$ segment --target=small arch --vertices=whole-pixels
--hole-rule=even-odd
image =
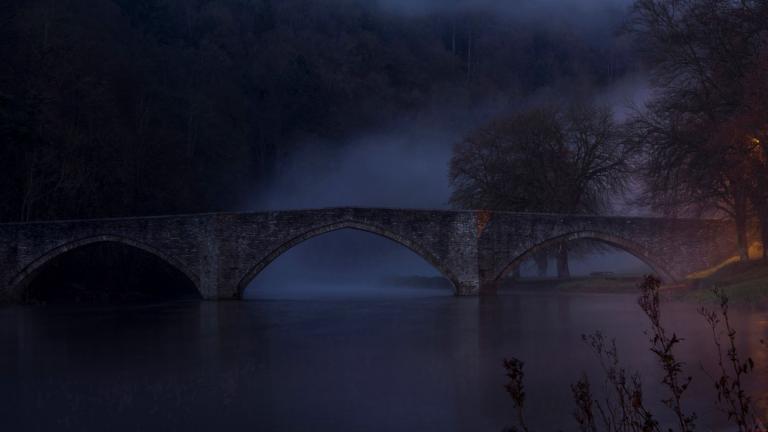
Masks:
[[[315,227],[283,243],[273,250],[246,273],[238,284],[238,296],[242,298],[243,293],[248,286],[267,266],[284,253],[296,246],[310,239],[327,233],[344,229],[351,229],[371,233],[388,239],[405,247],[415,253],[439,271],[451,284],[457,293],[456,278],[451,270],[442,265],[439,259],[417,243],[393,233],[386,229],[376,225],[347,220],[341,222]]]
[[[665,282],[674,282],[676,279],[664,266],[644,252],[644,248],[636,243],[617,236],[601,232],[593,231],[580,231],[565,234],[551,238],[530,248],[515,258],[506,266],[502,270],[494,280],[498,283],[526,259],[536,252],[550,247],[558,243],[584,239],[591,240],[596,240],[625,251],[637,258],[648,266]]]
[[[104,243],[115,243],[125,245],[146,252],[162,261],[181,273],[194,285],[195,289],[199,292],[199,278],[193,273],[186,268],[186,266],[177,259],[149,245],[120,236],[108,235],[99,235],[80,239],[60,245],[48,251],[31,262],[13,278],[10,284],[10,291],[13,295],[20,296],[24,290],[39,272],[50,262],[70,251],[93,244]]]

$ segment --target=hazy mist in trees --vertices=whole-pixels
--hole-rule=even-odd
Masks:
[[[0,162],[2,170],[0,221],[194,212],[264,207],[263,202],[279,204],[273,197],[282,191],[271,187],[291,175],[317,174],[317,165],[298,172],[292,169],[299,150],[305,160],[317,154],[341,160],[377,138],[394,172],[400,162],[419,166],[445,181],[445,163],[434,163],[468,130],[485,120],[483,114],[514,109],[533,97],[550,97],[572,87],[586,93],[615,83],[638,69],[625,40],[581,32],[574,18],[553,24],[554,15],[580,17],[583,3],[545,1],[538,7],[506,8],[508,14],[489,7],[421,7],[419,13],[407,13],[395,3],[342,0],[323,2],[304,0],[203,1],[151,0],[142,1],[102,0],[86,6],[75,0],[8,1],[0,16],[0,102]],[[590,28],[614,29],[622,20],[621,8],[596,3],[590,7],[603,12],[590,19]],[[389,142],[421,142],[424,135],[440,142],[433,150],[394,151]],[[379,205],[415,205],[416,198],[385,199]],[[364,204],[376,204],[376,190],[371,190]],[[424,180],[427,197],[435,180]],[[419,176],[409,189],[420,190]],[[417,132],[423,126],[438,132]],[[440,205],[437,198],[424,205]]]

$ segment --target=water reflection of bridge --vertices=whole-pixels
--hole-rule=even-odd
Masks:
[[[472,295],[494,292],[500,280],[533,252],[565,240],[591,239],[607,243],[630,253],[645,262],[665,280],[679,280],[689,273],[710,267],[735,254],[733,228],[729,223],[715,220],[588,216],[495,212],[362,208],[335,208],[329,209],[251,213],[225,213],[135,218],[45,222],[0,225],[0,287],[13,296],[21,295],[32,279],[50,260],[83,246],[105,242],[113,242],[137,248],[157,256],[187,276],[206,299],[238,299],[250,281],[273,260],[297,244],[324,233],[341,229],[358,229],[386,237],[414,251],[440,271],[454,285],[456,295]]]

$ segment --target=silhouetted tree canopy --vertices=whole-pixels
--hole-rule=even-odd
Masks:
[[[644,52],[652,74],[655,89],[654,96],[646,108],[630,121],[631,136],[646,156],[641,168],[644,175],[645,193],[642,202],[669,214],[704,213],[725,215],[736,221],[742,260],[747,258],[747,225],[753,209],[762,215],[764,235],[768,238],[768,201],[760,181],[768,172],[764,168],[765,147],[756,146],[768,125],[767,120],[754,97],[760,90],[765,79],[764,55],[768,41],[768,5],[764,1],[694,0],[636,0],[630,28]]]
[[[450,168],[450,180],[453,187],[452,203],[458,207],[511,211],[577,214],[599,214],[609,210],[612,198],[624,190],[630,169],[631,154],[622,141],[608,109],[584,105],[574,105],[560,109],[553,107],[535,108],[493,121],[472,134],[456,146]]]
[[[450,166],[450,181],[453,188],[451,203],[460,208],[526,212],[539,212],[573,214],[602,214],[610,211],[611,205],[625,189],[631,168],[632,154],[626,146],[608,108],[574,104],[569,106],[534,108],[495,120],[476,131],[455,147]],[[569,277],[568,251],[579,252],[600,250],[594,242],[583,242],[579,245],[558,245],[554,251],[545,251],[535,258],[542,274],[547,264],[547,255],[556,254],[558,259],[558,273],[560,277]]]

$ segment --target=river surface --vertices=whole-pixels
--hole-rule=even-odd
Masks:
[[[505,381],[502,359],[513,355],[526,361],[527,413],[532,430],[574,430],[570,385],[585,371],[593,378],[593,387],[601,389],[599,368],[580,335],[598,330],[618,340],[620,353],[628,368],[642,371],[647,399],[661,399],[660,372],[649,351],[643,331],[647,326],[632,294],[582,294],[550,292],[505,293],[494,298],[454,298],[441,291],[420,290],[417,295],[386,298],[342,298],[222,302],[186,302],[134,307],[8,307],[0,310],[0,419],[3,431],[142,431],[239,430],[260,431],[499,431],[513,424],[511,404],[503,388]],[[711,385],[701,371],[701,363],[710,368],[713,355],[710,333],[693,305],[665,304],[665,320],[685,338],[678,351],[695,377],[685,407],[698,411],[700,430],[719,429]],[[741,349],[755,359],[758,369],[752,381],[760,410],[764,413],[768,358],[759,340],[768,336],[768,316],[760,310],[733,310]]]

